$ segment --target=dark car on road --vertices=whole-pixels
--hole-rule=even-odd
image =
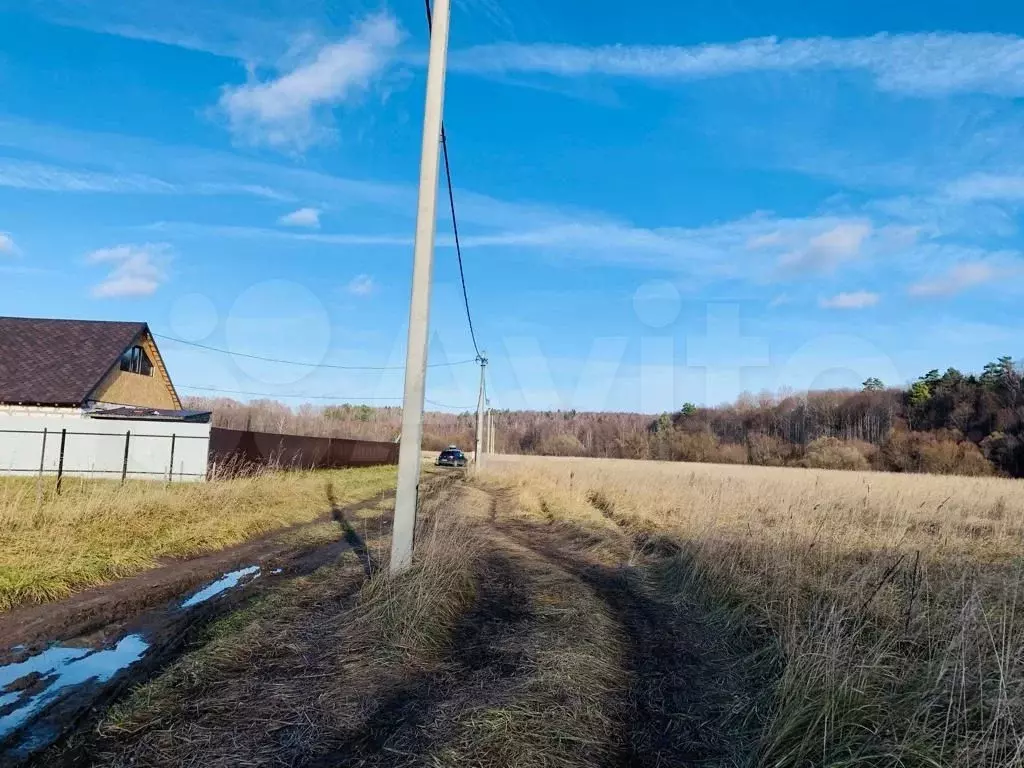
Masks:
[[[454,446],[453,445],[441,452],[435,463],[438,466],[463,467],[467,467],[467,458],[463,452]]]

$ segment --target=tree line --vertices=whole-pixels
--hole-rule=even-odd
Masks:
[[[642,459],[979,475],[994,474],[1024,477],[1024,368],[1006,356],[986,365],[981,374],[966,374],[954,369],[929,371],[904,389],[889,387],[875,377],[867,379],[860,390],[828,390],[799,393],[744,395],[729,406],[700,407],[687,403],[674,412],[655,416],[633,413],[558,411],[493,411],[498,452]],[[284,433],[396,440],[400,431],[401,408],[359,405],[301,406],[293,408],[271,399],[242,403],[227,399],[190,398],[188,407],[213,410],[216,426]],[[476,414],[426,413],[424,447],[434,451],[453,444],[472,449]]]

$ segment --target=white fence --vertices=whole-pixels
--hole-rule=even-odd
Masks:
[[[200,481],[206,478],[209,448],[210,424],[124,419],[89,418],[77,415],[11,415],[0,418],[0,474],[28,476],[35,475],[57,475],[58,479],[68,476],[117,479],[161,479],[169,481]]]

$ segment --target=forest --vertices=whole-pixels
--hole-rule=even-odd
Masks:
[[[953,369],[928,371],[903,390],[871,377],[858,390],[834,390],[742,396],[729,406],[699,407],[687,402],[674,412],[655,415],[632,413],[556,411],[493,411],[498,453],[601,457],[952,474],[1024,476],[1024,367],[1003,356],[974,375]],[[187,407],[213,410],[216,426],[283,433],[396,440],[400,430],[401,408],[359,405],[299,406],[293,409],[273,399],[242,402],[226,399],[188,398]],[[424,447],[434,451],[451,444],[472,450],[476,414],[426,413]]]

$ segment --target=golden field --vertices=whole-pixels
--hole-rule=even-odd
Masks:
[[[762,739],[759,766],[1024,766],[1024,619],[1017,603],[1023,576],[1024,482],[1018,480],[615,460],[492,456],[482,478],[485,482],[512,487],[525,515],[617,530],[637,541],[638,551],[668,541],[675,547],[679,588],[698,592],[711,610],[725,611],[779,668],[772,712]]]
[[[52,480],[38,496],[36,481],[22,478],[0,478],[0,611],[25,602],[45,602],[65,597],[79,589],[125,577],[156,566],[160,558],[189,557],[221,549],[288,526],[313,521],[331,508],[328,489],[338,503],[347,504],[372,498],[394,488],[396,468],[383,467],[297,472],[267,472],[254,476],[170,485],[140,480],[122,485],[112,481],[66,478],[61,496],[53,492]]]

